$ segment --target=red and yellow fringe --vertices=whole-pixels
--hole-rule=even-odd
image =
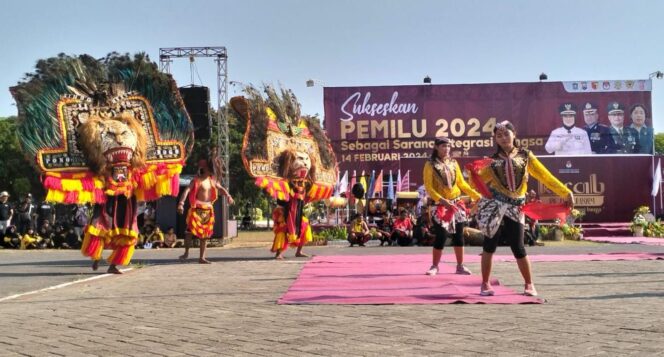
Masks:
[[[288,182],[282,179],[275,179],[268,177],[257,177],[255,183],[259,188],[263,189],[273,198],[278,200],[287,201],[291,198],[292,193],[290,188]]]
[[[179,192],[179,177],[183,166],[181,162],[179,163],[170,164],[162,163],[149,165],[136,176],[137,187],[134,192],[138,201],[152,201],[164,196],[177,196]]]
[[[273,244],[271,248],[271,252],[284,251],[288,249],[289,245],[294,247],[304,243],[312,241],[313,237],[312,231],[307,217],[302,217],[302,222],[301,226],[300,237],[298,237],[294,234],[287,234],[287,226],[284,215],[284,209],[281,207],[277,207],[273,210],[273,214],[274,228],[273,226],[274,237]]]
[[[107,258],[107,263],[115,265],[128,265],[134,253],[134,248],[137,242],[138,232],[127,228],[116,228],[111,230],[107,230],[90,225],[86,228],[81,251],[83,255],[89,257],[93,260],[100,260],[104,248],[108,248],[113,249],[113,253]]]
[[[283,179],[276,179],[268,177],[257,177],[255,183],[258,187],[265,190],[272,198],[283,201],[287,201],[291,199],[294,193],[287,181]],[[331,185],[320,184],[314,183],[306,194],[306,202],[313,202],[331,197],[333,190],[333,186]]]
[[[133,171],[129,181],[121,183],[116,183],[111,180],[107,183],[103,176],[96,175],[90,171],[74,173],[46,172],[43,184],[47,191],[46,201],[65,204],[104,203],[107,195],[118,195],[122,194],[128,196],[135,195],[138,201],[151,201],[166,195],[177,196],[179,192],[179,176],[182,170],[182,162],[166,163],[148,164],[144,168]]]
[[[104,187],[104,181],[102,176],[95,176],[91,171],[86,172],[72,173],[46,172],[43,184],[47,191],[46,201],[51,202],[70,204],[79,203],[77,204],[88,203],[101,203],[105,202]]]

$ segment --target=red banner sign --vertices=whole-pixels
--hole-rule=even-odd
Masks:
[[[508,119],[516,126],[520,145],[529,148],[539,155],[548,154],[557,155],[628,154],[652,153],[651,84],[650,80],[623,80],[619,81],[586,81],[566,82],[396,86],[374,87],[329,87],[324,89],[325,128],[338,156],[341,169],[378,170],[399,169],[399,159],[428,157],[433,147],[434,138],[444,136],[453,138],[453,156],[485,156],[495,151],[492,133],[494,124]]]

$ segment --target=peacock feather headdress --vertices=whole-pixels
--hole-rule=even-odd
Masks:
[[[252,177],[282,178],[280,164],[281,154],[288,149],[307,153],[316,166],[314,182],[320,185],[332,186],[336,183],[337,175],[337,162],[329,140],[321,128],[317,117],[301,115],[300,105],[292,91],[283,89],[279,92],[270,86],[264,86],[263,91],[264,95],[254,87],[250,86],[244,89],[247,97],[235,97],[231,99],[231,105],[241,116],[247,120],[247,125],[242,150],[242,155],[245,167]]]
[[[100,61],[86,54],[75,57],[61,54],[56,57],[37,61],[35,72],[27,74],[25,79],[10,90],[17,103],[19,114],[18,132],[23,149],[43,172],[64,172],[84,170],[90,166],[80,148],[77,128],[91,116],[111,117],[128,112],[139,120],[147,135],[146,163],[180,162],[185,159],[193,143],[193,127],[177,89],[175,82],[170,75],[160,72],[155,64],[143,52],[133,57],[112,53]]]
[[[74,57],[62,54],[55,57],[38,61],[35,72],[27,74],[24,80],[10,90],[16,100],[19,114],[18,133],[24,151],[44,174],[44,185],[48,192],[47,201],[70,203],[99,203],[105,201],[105,195],[134,194],[138,200],[151,200],[166,195],[176,195],[182,166],[193,144],[193,126],[172,77],[159,71],[156,64],[150,61],[147,55],[140,53],[133,56],[112,53],[100,60],[87,55]],[[137,143],[135,152],[123,147],[119,138],[129,132],[127,142]],[[116,142],[115,148],[103,151],[97,149]],[[116,185],[120,178],[128,182]],[[118,169],[120,163],[126,164],[123,170]]]

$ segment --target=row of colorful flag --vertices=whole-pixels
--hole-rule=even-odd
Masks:
[[[337,184],[334,196],[338,197],[342,193],[346,193],[346,197],[350,197],[350,192],[352,188],[356,183],[360,183],[364,189],[366,198],[379,197],[383,197],[384,178],[382,169],[376,176],[376,171],[372,170],[370,175],[367,175],[363,169],[359,177],[354,169],[349,182],[349,171],[347,170]],[[396,192],[409,191],[410,182],[409,173],[409,169],[402,178],[401,170],[397,170],[396,183],[393,177],[393,173],[390,169],[388,177],[387,198],[393,200]],[[367,183],[367,177],[369,177],[369,181]]]

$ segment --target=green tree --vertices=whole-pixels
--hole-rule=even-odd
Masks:
[[[9,191],[13,198],[16,199],[30,192],[39,200],[43,199],[45,193],[40,181],[40,175],[35,167],[25,156],[19,144],[16,127],[16,117],[9,117],[7,118],[0,118],[0,164],[0,190],[4,190]]]
[[[231,210],[237,215],[243,214],[247,204],[253,208],[259,208],[266,214],[271,214],[268,198],[262,192],[254,183],[254,179],[250,177],[245,168],[241,156],[241,151],[247,123],[234,110],[228,109],[229,135],[229,174],[230,192],[236,201],[235,207]]]
[[[656,134],[655,135],[655,153],[659,155],[660,155],[664,154],[664,133],[658,133]]]

